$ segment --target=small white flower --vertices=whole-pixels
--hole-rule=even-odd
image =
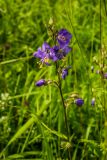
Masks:
[[[3,100],[7,100],[9,97],[9,93],[1,93],[1,99]]]

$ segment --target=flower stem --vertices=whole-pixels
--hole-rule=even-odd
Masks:
[[[56,61],[56,68],[58,79],[58,83],[59,85],[58,86],[60,93],[62,104],[63,104],[64,114],[65,123],[67,136],[68,142],[70,142],[70,140],[69,129],[67,120],[66,107],[64,100],[64,97],[63,96],[61,83],[60,74],[58,70],[58,64]],[[71,157],[70,148],[68,148],[68,152],[69,156],[68,159],[71,160]]]

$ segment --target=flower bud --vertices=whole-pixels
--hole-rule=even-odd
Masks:
[[[67,67],[62,70],[62,79],[65,79],[68,74],[68,70],[72,67],[70,66]]]
[[[94,106],[95,104],[95,98],[93,98],[91,102],[91,105]]]
[[[38,81],[34,84],[39,87],[45,85],[46,83],[47,82],[43,79],[42,79]]]
[[[105,74],[103,75],[106,80],[107,78],[107,73],[103,73]]]
[[[100,70],[96,70],[96,74],[100,74]]]
[[[54,23],[54,21],[52,17],[49,19],[49,25],[53,25]]]
[[[94,71],[94,66],[91,66],[91,70],[93,74]]]
[[[75,100],[75,104],[78,106],[82,106],[84,104],[84,100],[80,98],[79,98]]]
[[[68,74],[68,70],[67,69],[63,69],[62,72],[62,79],[65,79]]]

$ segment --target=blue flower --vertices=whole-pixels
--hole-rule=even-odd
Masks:
[[[56,62],[54,61],[58,61],[57,60],[62,58],[62,57],[61,53],[58,57],[59,52],[58,54],[59,48],[58,46],[55,46],[51,48],[51,52],[49,53],[49,57],[52,61]],[[59,56],[60,56],[60,57],[59,58]]]
[[[47,82],[43,79],[42,79],[38,81],[34,84],[39,87],[45,85],[46,83]]]
[[[64,57],[70,52],[72,48],[68,46],[64,46],[62,49],[63,55]]]
[[[51,48],[48,43],[44,42],[42,46],[43,47],[38,48],[38,50],[33,54],[34,56],[35,57],[40,59],[42,63],[46,63],[44,64],[49,65],[49,60],[51,60],[55,62],[55,61],[63,59],[71,50],[72,49],[68,46],[71,38],[72,36],[67,30],[63,29],[61,29],[58,33],[57,39],[59,44],[55,46],[54,46]]]
[[[63,69],[62,72],[62,78],[65,79],[68,74],[68,70],[67,69]]]
[[[107,73],[103,73],[105,74],[103,75],[106,80],[107,78]]]
[[[34,55],[34,57],[42,59],[41,60],[41,62],[45,63],[45,64],[49,65],[49,57],[50,49],[51,49],[49,45],[47,44],[49,43],[44,42],[41,48],[38,48],[37,52],[36,52],[32,55]]]
[[[63,59],[71,50],[72,49],[68,46],[64,46],[62,49],[60,46],[53,46],[55,47],[51,48],[49,55],[49,58],[53,61],[55,61]]]
[[[68,45],[72,37],[72,35],[65,29],[61,29],[58,33],[57,40],[59,44],[61,47],[65,46],[69,46]]]
[[[72,67],[70,66],[67,67],[62,70],[62,79],[65,79],[68,74],[68,70]]]
[[[84,104],[84,100],[80,98],[79,98],[75,100],[75,104],[78,106],[82,106]]]
[[[94,106],[95,104],[95,98],[93,98],[91,102],[91,105]]]

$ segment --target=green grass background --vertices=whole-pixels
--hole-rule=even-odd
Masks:
[[[107,62],[105,57],[103,57],[100,51],[101,45],[104,45],[104,50],[106,53],[107,33],[107,13],[106,9],[107,5],[107,0],[97,0],[50,0],[0,0],[0,158],[3,160],[28,160],[62,160],[60,159],[67,160],[67,148],[69,148],[67,141],[63,110],[61,103],[60,96],[57,89],[54,85],[50,85],[39,88],[35,87],[34,82],[42,78],[54,80],[57,80],[56,73],[54,65],[48,67],[46,66],[40,68],[40,66],[37,59],[32,56],[34,51],[45,41],[49,42],[52,46],[52,41],[48,34],[47,29],[50,18],[53,18],[57,29],[66,28],[73,36],[71,44],[72,50],[67,57],[64,63],[67,65],[71,65],[72,67],[67,78],[62,82],[63,92],[65,100],[74,93],[78,93],[80,97],[84,99],[84,104],[80,109],[73,103],[71,98],[67,111],[67,116],[69,125],[71,144],[70,150],[72,156],[72,160],[107,160],[107,113],[106,90],[107,86],[106,81],[101,79],[100,75],[96,74],[96,70],[99,70],[99,66],[93,62],[93,56],[100,66],[103,60],[105,67],[105,72],[107,72],[106,66]],[[96,100],[95,106],[91,106],[91,100],[94,96]],[[93,65],[95,69],[94,73],[91,72],[91,66]]]

